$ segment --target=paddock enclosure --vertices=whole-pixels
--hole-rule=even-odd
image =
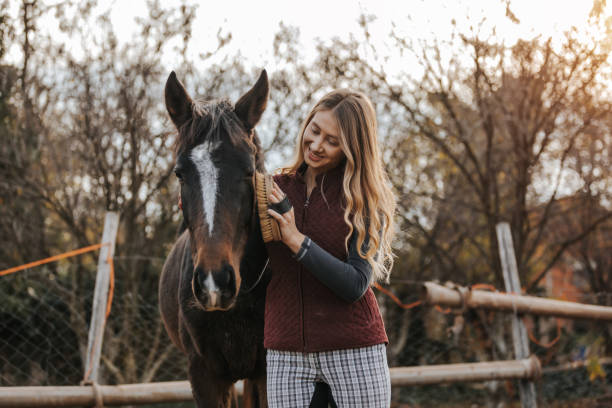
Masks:
[[[393,283],[375,290],[383,314],[396,309],[406,309],[406,335],[409,339],[403,350],[392,350],[410,365],[391,366],[393,406],[455,406],[459,407],[486,406],[503,401],[513,406],[604,407],[612,398],[610,394],[612,357],[605,355],[602,334],[612,319],[612,308],[606,307],[610,294],[585,294],[576,302],[539,296],[524,296],[510,286],[504,290],[481,283],[470,285],[421,281],[415,288],[415,295],[409,299],[393,298]],[[155,300],[124,298],[122,284],[112,279],[112,265],[123,259],[112,259],[114,226],[106,224],[104,235],[93,255],[80,254],[59,261],[59,272],[52,274],[45,264],[10,273],[0,272],[0,391],[0,407],[41,406],[191,406],[192,397],[185,373],[186,359],[170,342],[162,328]],[[133,317],[126,329],[135,332],[130,347],[114,343],[114,332],[122,328],[114,319],[125,312]],[[89,282],[89,292],[74,294],[70,290],[75,274]],[[507,259],[503,262],[508,281],[512,281],[512,248],[510,244],[502,252]],[[120,359],[130,362],[131,372],[118,372],[111,362],[118,359],[112,353],[125,353]],[[515,357],[494,359],[486,351],[492,348]],[[503,225],[497,226],[501,243],[508,232]],[[90,262],[79,261],[77,268],[75,258],[90,256]],[[144,343],[143,333],[147,333],[151,341]],[[146,262],[163,262],[156,258]],[[97,253],[98,263],[92,262]]]

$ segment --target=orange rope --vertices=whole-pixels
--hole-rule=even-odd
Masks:
[[[391,298],[396,304],[405,309],[410,309],[421,304],[421,301],[417,301],[407,305],[402,303],[392,292],[382,287],[377,283],[375,282],[373,286]],[[532,330],[527,330],[529,339],[534,343],[544,348],[549,348],[556,344],[560,338],[561,334],[561,327],[558,318],[557,321],[557,337],[549,343],[544,344],[537,340],[531,331]],[[503,293],[507,292],[500,292],[492,285],[484,283],[471,285],[470,289],[488,289],[493,292]],[[444,309],[438,305],[435,305],[434,308],[441,313],[448,314],[451,312],[451,308]]]
[[[471,285],[471,289],[488,289],[493,292],[498,292],[498,290],[493,285],[484,283],[481,283],[477,284]]]
[[[373,286],[380,291],[388,296],[397,304],[401,307],[405,309],[410,309],[415,307],[421,304],[421,301],[416,301],[412,303],[408,304],[405,304],[400,301],[392,292],[380,286],[376,281]]]
[[[67,258],[72,257],[99,249],[103,246],[110,245],[107,243],[101,243],[70,251],[43,259],[7,269],[0,271],[0,276],[4,276],[26,269]],[[110,268],[109,287],[109,291],[106,310],[106,318],[110,314],[112,301],[114,292],[114,266],[110,251],[106,261],[108,262]]]
[[[449,314],[451,312],[451,308],[448,308],[444,309],[440,306],[436,304],[435,307],[436,310],[441,313],[445,314]]]
[[[105,316],[105,320],[107,319],[110,313],[114,292],[114,263],[109,251],[108,253],[107,262],[109,265],[109,290],[108,294],[106,311]]]
[[[529,329],[527,330],[529,339],[534,343],[541,347],[545,348],[549,348],[553,346],[553,345],[557,343],[561,336],[561,326],[559,320],[560,319],[556,319],[557,325],[557,334],[556,338],[551,341],[551,342],[544,344],[537,340],[530,330]]]
[[[6,275],[22,270],[30,268],[62,259],[71,257],[96,250],[107,244],[97,244],[64,253],[33,262],[19,266],[7,269],[0,271],[0,276]]]
[[[537,340],[529,328],[527,331],[529,339],[534,343],[541,347],[545,348],[549,348],[556,344],[560,338],[561,334],[561,328],[560,324],[559,319],[556,319],[557,325],[557,337],[549,343],[544,344]],[[488,289],[494,292],[496,292],[504,294],[508,292],[500,292],[492,285],[484,283],[477,284],[471,285],[470,289]],[[449,313],[450,309],[443,310],[440,306],[436,305],[436,310],[440,311],[440,312],[445,314]],[[524,326],[527,327],[527,325]]]
[[[555,339],[548,343],[544,344],[537,339],[535,337],[530,329],[527,329],[528,336],[530,340],[537,345],[544,348],[549,348],[558,342],[561,336],[561,326],[559,320],[560,319],[556,319],[557,325],[557,335]],[[485,288],[490,290],[494,292],[503,293],[507,292],[499,292],[493,285],[482,283],[479,284],[471,285],[471,289],[476,289]],[[524,292],[524,288],[522,288],[522,292]],[[526,323],[524,327],[527,327]]]
[[[101,243],[74,250],[36,261],[30,263],[0,271],[0,276],[7,275],[19,271],[63,259],[89,252],[99,249],[103,246],[110,245],[107,243]],[[105,316],[105,322],[111,311],[112,302],[114,294],[114,266],[113,259],[109,251],[106,261],[109,265],[110,270],[109,273],[109,288]],[[87,379],[93,366],[93,364],[85,374],[84,379]],[[92,347],[92,358],[95,347]],[[96,338],[93,342],[97,342]]]

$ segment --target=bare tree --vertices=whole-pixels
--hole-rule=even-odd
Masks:
[[[49,6],[36,2],[22,1],[19,20],[12,21],[14,29],[24,31],[18,38],[22,51],[21,66],[8,68],[2,78],[3,90],[12,91],[9,101],[15,125],[2,136],[2,196],[11,200],[2,209],[2,236],[12,243],[4,248],[6,266],[40,258],[69,249],[96,243],[100,236],[104,211],[119,211],[121,222],[115,262],[116,288],[115,305],[108,324],[103,352],[103,382],[135,382],[152,380],[173,351],[163,331],[156,307],[157,278],[167,247],[176,232],[178,217],[175,186],[171,182],[172,166],[172,139],[161,100],[163,82],[169,71],[160,61],[175,37],[184,44],[177,59],[184,70],[193,69],[184,57],[196,8],[165,9],[157,2],[148,3],[149,15],[139,21],[140,32],[131,43],[120,44],[107,14],[92,16],[93,2],[64,2]],[[75,270],[68,276],[59,275],[52,264],[49,268],[56,278],[50,286],[69,305],[71,326],[77,336],[82,358],[87,340],[87,322],[83,311],[88,310],[93,279],[91,256],[74,259]],[[80,55],[37,27],[40,17],[54,14],[62,31],[72,42],[84,44]],[[88,29],[88,19],[94,19],[102,34],[94,35]]]
[[[588,237],[611,218],[609,203],[602,195],[585,194],[578,206],[586,206],[593,198],[602,205],[603,212],[583,223],[562,241],[550,241],[556,220],[568,217],[570,209],[563,213],[550,211],[561,197],[576,192],[585,175],[573,172],[577,153],[584,149],[593,128],[608,132],[607,113],[610,107],[604,91],[609,49],[603,45],[597,32],[587,39],[575,30],[568,31],[560,42],[539,38],[506,45],[481,24],[464,33],[457,27],[449,39],[416,40],[403,37],[395,30],[391,33],[397,50],[406,57],[406,66],[418,66],[414,71],[387,72],[386,60],[371,43],[368,28],[371,17],[363,16],[361,20],[364,31],[362,38],[338,39],[319,45],[317,59],[307,71],[318,78],[313,84],[323,87],[351,86],[367,92],[377,106],[387,168],[399,198],[398,219],[401,231],[398,240],[399,258],[393,275],[395,280],[412,283],[429,279],[451,280],[466,284],[484,282],[503,288],[494,225],[503,220],[511,223],[521,281],[532,290],[539,280],[572,244],[588,242]],[[413,313],[385,307],[395,350],[399,353],[410,339],[405,334],[412,320],[405,315]],[[600,161],[598,174],[609,182],[609,160],[609,155]],[[395,286],[396,291],[406,299],[414,298],[414,286]],[[492,353],[504,358],[508,350],[503,343],[493,341]],[[609,149],[609,139],[599,138],[599,149]],[[567,181],[568,171],[577,174],[578,182]],[[484,332],[495,333],[497,329],[489,327]],[[483,326],[491,323],[480,319]]]

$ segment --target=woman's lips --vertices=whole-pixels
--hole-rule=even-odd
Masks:
[[[310,151],[309,150],[308,155],[310,159],[310,160],[314,161],[318,161],[322,160],[322,158],[315,155],[314,155],[312,151]]]

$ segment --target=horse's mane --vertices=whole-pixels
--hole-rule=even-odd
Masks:
[[[222,99],[223,100],[203,101],[205,100],[194,101],[192,105],[192,115],[179,129],[179,136],[176,140],[173,152],[177,155],[205,141],[213,143],[220,140],[223,134],[227,134],[232,144],[236,145],[243,137],[245,130],[239,119],[234,112],[234,106],[230,101]],[[250,142],[247,137],[247,142]]]

